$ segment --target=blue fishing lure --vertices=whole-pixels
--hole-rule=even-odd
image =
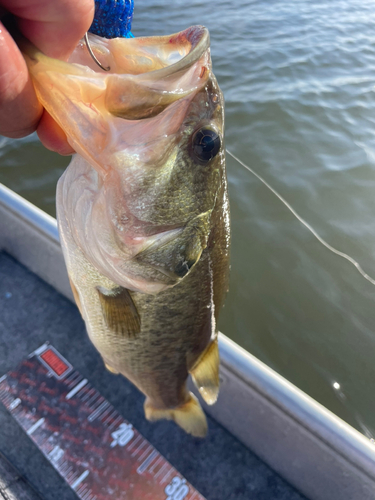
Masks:
[[[94,20],[89,30],[89,32],[107,39],[121,37],[128,38],[132,38],[131,26],[134,8],[134,0],[95,0],[95,13]]]

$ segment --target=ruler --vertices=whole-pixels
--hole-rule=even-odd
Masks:
[[[127,421],[117,411],[54,347],[47,343],[36,350],[15,369],[0,378],[0,400],[11,414],[53,466],[82,500],[205,500],[203,496]]]

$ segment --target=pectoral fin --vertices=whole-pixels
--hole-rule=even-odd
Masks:
[[[112,290],[108,290],[98,286],[97,289],[104,317],[107,325],[109,329],[121,336],[133,338],[140,332],[141,326],[141,319],[129,291],[125,288],[119,287]]]
[[[218,341],[216,337],[208,346],[190,371],[193,381],[206,403],[210,405],[214,404],[217,399],[219,391],[219,358]]]

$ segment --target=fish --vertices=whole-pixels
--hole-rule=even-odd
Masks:
[[[95,35],[89,35],[90,45],[95,55],[108,72],[99,68],[91,58],[83,40],[79,43],[68,61],[53,60],[28,44],[23,50],[38,98],[46,110],[62,128],[76,153],[58,183],[56,199],[58,225],[62,248],[74,297],[85,323],[89,338],[102,357],[109,372],[125,375],[145,396],[144,410],[147,420],[171,419],[192,436],[203,437],[207,434],[207,419],[198,400],[186,386],[190,374],[202,398],[209,405],[216,403],[219,389],[218,317],[228,289],[230,245],[230,222],[224,146],[224,99],[212,70],[209,32],[204,26],[193,26],[181,32],[167,36],[105,39]]]

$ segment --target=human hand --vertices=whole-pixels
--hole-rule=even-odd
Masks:
[[[65,133],[38,102],[25,61],[14,40],[0,21],[0,134],[12,138],[19,138],[28,135],[36,130],[40,139],[45,147],[61,154],[70,154],[74,152],[67,142]],[[89,28],[92,22],[94,14],[94,0],[0,0],[0,18],[7,12],[11,13],[15,18],[18,28],[22,34],[46,55],[64,60],[68,58],[78,42]]]

